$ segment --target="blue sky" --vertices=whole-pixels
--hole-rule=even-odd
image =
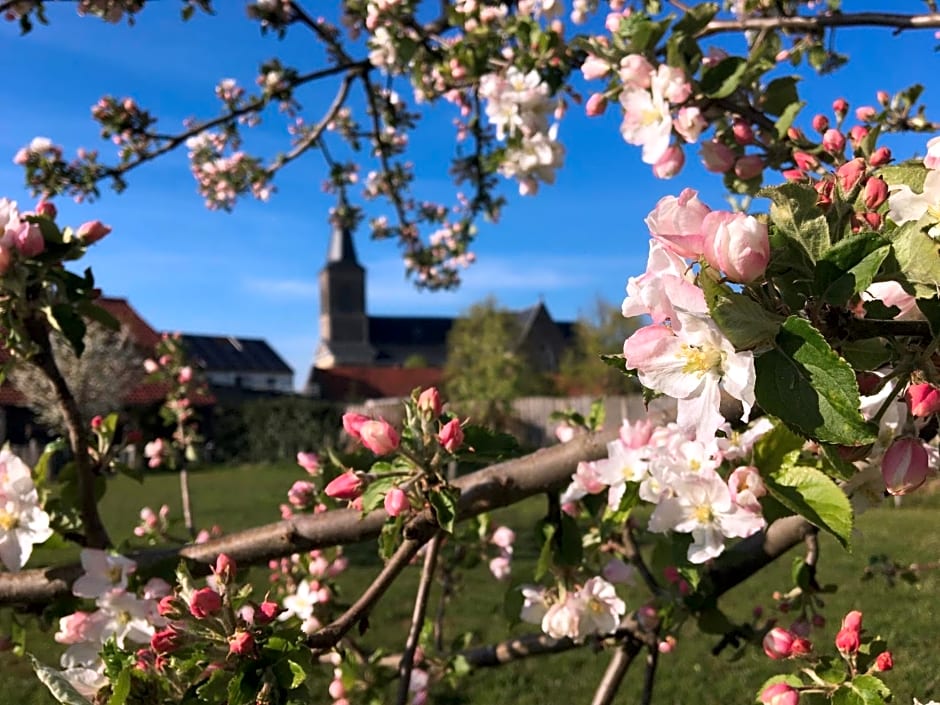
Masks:
[[[326,217],[333,200],[319,190],[325,171],[316,154],[293,163],[276,178],[278,192],[267,205],[246,199],[231,213],[206,211],[181,151],[131,172],[129,188],[119,196],[106,187],[96,203],[77,205],[59,198],[60,223],[74,224],[97,217],[113,226],[114,233],[94,248],[88,260],[106,294],[125,297],[158,329],[267,338],[295,370],[295,383],[303,385],[317,341],[317,274],[323,263],[329,231]],[[614,303],[622,298],[626,278],[644,269],[648,236],[642,220],[660,197],[694,186],[713,207],[721,207],[721,180],[701,170],[695,148],[687,150],[687,168],[673,181],[654,180],[638,151],[619,138],[617,110],[590,122],[574,107],[560,128],[568,156],[557,183],[534,198],[518,198],[513,183],[504,185],[511,201],[498,225],[483,225],[475,250],[479,262],[466,272],[458,292],[420,292],[406,278],[394,243],[357,238],[358,255],[368,272],[368,308],[374,314],[454,315],[491,293],[509,307],[527,307],[542,298],[556,319],[574,319],[600,296]],[[212,90],[221,78],[232,77],[251,87],[258,64],[275,56],[305,72],[323,64],[304,30],[293,30],[284,41],[261,35],[256,24],[246,20],[242,0],[218,2],[218,15],[180,23],[177,2],[168,0],[150,6],[132,27],[78,18],[70,2],[49,8],[51,24],[21,38],[15,23],[0,24],[0,65],[16,68],[0,86],[0,194],[30,205],[33,199],[22,189],[22,172],[11,162],[14,152],[36,135],[49,136],[70,154],[80,145],[111,154],[90,117],[90,108],[101,95],[132,96],[158,116],[164,131],[176,131],[186,116],[213,117],[219,107]],[[800,88],[809,103],[799,122],[806,125],[815,110],[825,110],[836,95],[845,96],[854,106],[873,103],[877,88],[894,92],[916,82],[925,83],[928,107],[940,86],[932,31],[893,36],[886,30],[841,30],[836,46],[854,59],[848,68],[828,77],[806,77]],[[430,115],[414,141],[419,195],[450,202],[452,191],[441,155],[453,151],[451,116],[445,108]],[[287,146],[284,118],[272,113],[250,133],[249,150],[274,152]],[[323,85],[300,95],[312,120],[333,94]],[[922,151],[926,136],[889,141],[899,157]],[[890,7],[896,12],[922,12],[923,1],[899,0]],[[845,1],[845,11],[870,9],[878,3]]]

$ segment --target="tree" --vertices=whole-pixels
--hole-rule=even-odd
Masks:
[[[91,324],[86,334],[84,351],[79,358],[66,340],[59,337],[53,338],[52,353],[68,385],[72,389],[82,418],[89,421],[96,416],[103,416],[115,410],[121,410],[130,391],[144,380],[143,356],[133,343],[126,329],[110,330],[99,324]],[[60,434],[67,432],[66,418],[51,382],[35,367],[21,363],[11,369],[10,377],[14,385],[25,397],[30,408],[35,412],[39,423]]]
[[[456,319],[447,339],[447,357],[445,367],[445,384],[448,396],[464,410],[482,423],[503,426],[511,416],[511,400],[522,396],[544,393],[551,387],[547,376],[528,360],[522,348],[522,330],[517,317],[511,312],[500,307],[492,297],[474,305],[464,315]]]
[[[621,371],[605,363],[600,356],[602,351],[615,351],[622,347],[622,342],[639,327],[637,320],[624,318],[619,308],[598,297],[592,311],[579,317],[575,325],[574,343],[563,356],[559,372],[560,385],[570,394],[615,395],[636,392],[638,388],[635,382]]]
[[[148,577],[174,555],[185,561],[161,604],[128,590],[129,560],[102,552],[112,544],[97,506],[108,453],[95,452],[72,392],[50,352],[55,330],[79,353],[84,343],[83,318],[95,318],[93,280],[64,269],[105,233],[100,223],[61,229],[47,203],[22,216],[5,201],[0,242],[0,329],[10,355],[36,366],[52,384],[63,410],[75,463],[72,486],[56,489],[4,452],[0,477],[0,558],[11,571],[21,570],[33,547],[57,533],[83,546],[82,564],[0,574],[0,603],[43,606],[46,619],[62,616],[60,641],[70,644],[64,671],[36,665],[37,672],[63,702],[123,701],[141,694],[166,702],[310,701],[311,672],[331,671],[330,698],[388,701],[384,680],[395,681],[396,703],[427,699],[428,680],[592,643],[613,653],[592,702],[610,704],[631,664],[646,650],[643,702],[651,701],[659,654],[672,650],[677,630],[693,623],[725,644],[752,643],[773,659],[799,659],[757,690],[763,704],[887,702],[892,655],[863,629],[859,612],[846,614],[834,642],[838,653],[817,658],[806,635],[826,590],[817,579],[820,531],[848,546],[853,530],[852,498],[909,493],[924,483],[937,452],[940,225],[940,141],[926,141],[924,158],[898,163],[881,140],[890,131],[939,131],[919,103],[920,87],[877,95],[877,104],[854,111],[839,97],[801,127],[797,74],[780,75],[787,64],[830,72],[845,62],[831,43],[834,30],[862,25],[908,30],[940,26],[932,1],[923,15],[841,12],[840,4],[754,0],[719,5],[637,2],[580,32],[554,16],[560,3],[444,3],[439,15],[407,2],[344,2],[344,24],[312,18],[298,1],[261,0],[249,12],[269,32],[308,31],[326,49],[327,67],[304,73],[271,61],[262,68],[260,93],[252,97],[229,81],[219,85],[223,114],[173,135],[153,129],[154,118],[132,100],[102,99],[94,115],[121,151],[111,166],[89,151],[68,162],[57,145],[39,138],[15,156],[37,193],[96,196],[101,179],[123,188],[128,172],[187,142],[200,190],[214,206],[229,207],[242,192],[266,197],[275,172],[308,150],[321,149],[341,203],[359,176],[327,147],[328,127],[352,149],[369,138],[378,167],[365,189],[390,201],[398,222],[375,219],[374,233],[397,236],[415,277],[429,286],[450,286],[469,259],[475,217],[497,215],[496,174],[515,179],[523,196],[552,181],[564,155],[554,125],[560,96],[579,93],[578,73],[596,88],[584,105],[595,116],[616,99],[624,112],[621,133],[661,178],[681,170],[686,146],[701,140],[704,163],[736,194],[760,194],[770,202],[765,213],[713,210],[691,188],[660,200],[645,221],[652,237],[646,271],[629,279],[622,311],[651,320],[624,341],[623,362],[648,392],[674,398],[678,414],[671,425],[640,419],[519,458],[506,439],[443,411],[437,390],[424,390],[406,401],[403,427],[354,413],[343,416],[344,431],[363,447],[357,454],[297,458],[313,479],[294,483],[283,521],[200,545],[165,547],[135,555],[138,579]],[[540,629],[498,644],[436,654],[421,645],[434,576],[484,556],[504,576],[513,533],[491,528],[483,512],[548,493],[547,514],[535,526],[541,545],[533,584],[510,593],[522,618]],[[454,161],[455,178],[468,186],[455,213],[412,197],[406,134],[416,119],[395,83],[407,83],[430,105],[453,102],[461,112],[457,135],[474,143]],[[787,606],[801,617],[792,631],[762,620],[736,625],[718,602],[730,589],[800,544],[807,550],[794,564]],[[268,162],[240,151],[240,130],[274,102],[296,111],[295,88],[326,78],[339,82],[335,97],[317,123],[295,122],[292,149]],[[372,607],[426,546],[404,650],[387,661],[347,635],[367,629]],[[337,606],[325,581],[339,570],[335,556],[299,554],[376,537],[385,563],[373,581],[351,602]],[[236,580],[235,561],[261,562],[296,552],[278,580],[284,604],[252,603]],[[628,608],[613,582],[631,563],[649,598]],[[79,7],[115,18],[142,10],[141,0],[84,0]],[[468,369],[482,340],[508,338],[502,316],[494,331],[479,327],[461,362]],[[26,1],[0,5],[28,29],[43,3]],[[444,469],[454,461],[486,463],[503,461],[450,482]],[[518,360],[501,374],[482,376],[485,394],[498,399]],[[578,1],[570,18],[578,26],[600,8]],[[738,56],[712,38],[743,32]],[[189,568],[205,574],[211,565],[215,580],[198,588]],[[639,534],[656,535],[662,550],[642,550]],[[354,224],[362,214],[352,205],[333,214]],[[366,129],[355,122],[352,105],[366,105]],[[653,505],[647,521],[632,513],[641,502]],[[363,100],[345,105],[353,87],[364,90]],[[422,244],[420,225],[436,231]]]

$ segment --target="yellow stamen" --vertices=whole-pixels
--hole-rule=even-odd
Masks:
[[[0,509],[0,528],[6,531],[10,531],[17,527],[19,520],[15,515],[3,509]]]

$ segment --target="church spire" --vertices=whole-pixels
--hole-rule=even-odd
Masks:
[[[328,252],[327,263],[345,263],[358,264],[349,222],[348,204],[345,198],[345,194],[341,193],[339,202],[332,219],[333,225]]]

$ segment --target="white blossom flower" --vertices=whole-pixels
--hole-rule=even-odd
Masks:
[[[586,582],[578,592],[576,596],[577,600],[582,606],[578,622],[576,639],[580,640],[591,634],[606,635],[616,631],[623,616],[626,612],[626,605],[617,595],[613,585],[600,577],[593,577]]]
[[[539,586],[529,585],[522,585],[521,590],[524,600],[520,615],[520,619],[525,622],[532,624],[540,624],[548,610],[548,603],[546,599],[545,589]]]
[[[282,603],[284,610],[279,616],[279,620],[284,621],[293,616],[298,617],[302,622],[310,619],[313,615],[313,611],[316,605],[324,601],[322,590],[315,588],[306,580],[302,580],[298,585],[295,593],[284,597]]]
[[[82,549],[81,554],[81,562],[85,573],[76,580],[72,589],[74,595],[81,597],[98,598],[113,590],[125,590],[128,583],[128,575],[136,570],[136,563],[132,560],[120,555],[114,554],[98,549]]]

